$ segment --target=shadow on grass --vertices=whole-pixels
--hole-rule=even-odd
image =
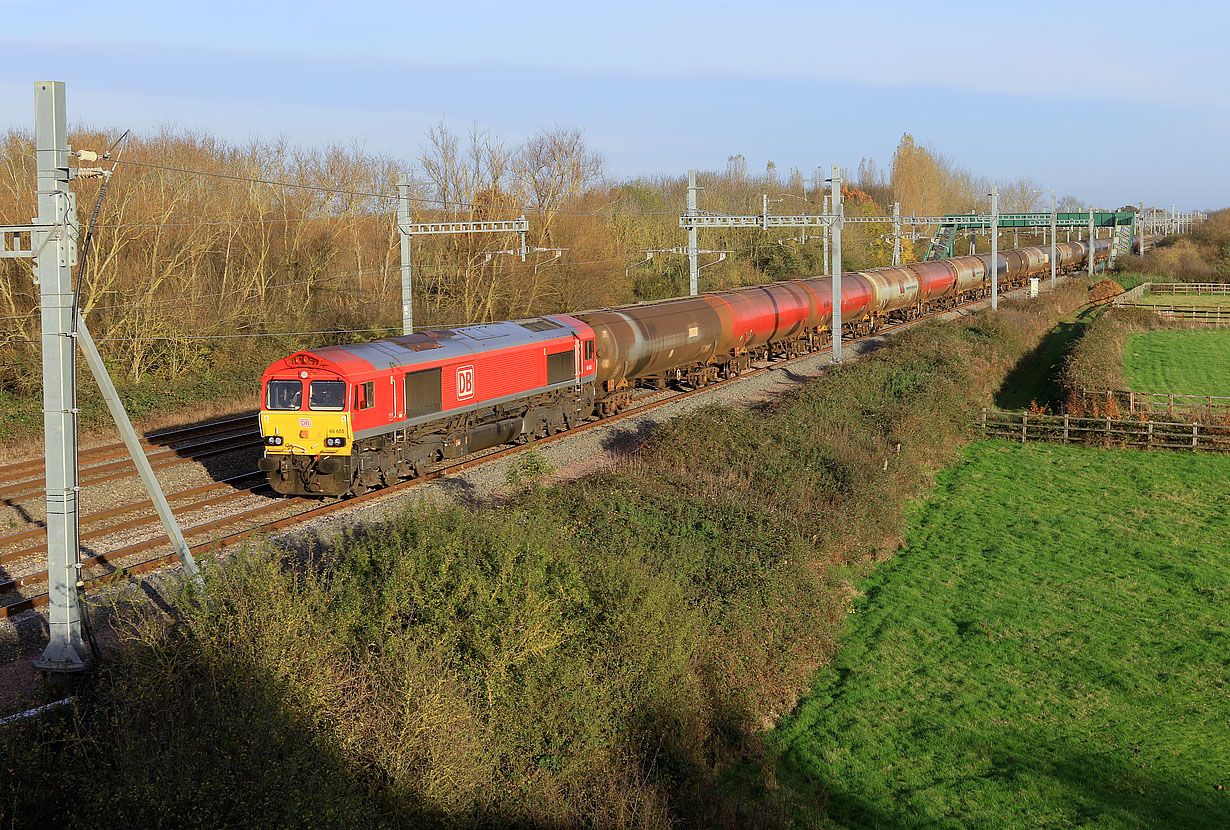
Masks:
[[[1133,747],[1121,747],[1108,752],[1092,752],[1067,742],[1035,742],[1018,732],[964,736],[954,740],[954,759],[962,766],[979,763],[990,768],[983,773],[963,773],[953,769],[949,775],[919,776],[905,756],[898,761],[899,777],[921,783],[882,790],[849,788],[826,778],[810,759],[787,755],[780,768],[788,805],[797,826],[835,826],[855,828],[1086,826],[1217,828],[1224,827],[1227,803],[1211,782],[1177,781],[1140,763]]]
[[[997,408],[1008,410],[1022,410],[1028,408],[1032,402],[1049,407],[1055,412],[1062,403],[1062,395],[1058,380],[1058,375],[1064,358],[1070,348],[1083,335],[1087,320],[1062,321],[1044,337],[1038,346],[1021,360],[1007,377],[994,398]]]

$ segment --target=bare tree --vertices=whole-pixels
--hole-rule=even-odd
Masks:
[[[1026,177],[1020,177],[1016,179],[1000,183],[999,188],[1001,210],[1012,212],[1029,212],[1034,210],[1040,201],[1041,193],[1040,185],[1033,179]]]
[[[555,247],[553,230],[559,211],[568,200],[575,198],[603,175],[603,157],[587,147],[581,129],[558,127],[540,131],[531,136],[522,146],[516,158],[516,169],[527,201],[537,212],[541,230],[540,237],[548,247]]]

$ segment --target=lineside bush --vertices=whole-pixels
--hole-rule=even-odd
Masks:
[[[1135,255],[1120,257],[1117,270],[1142,273],[1148,282],[1230,282],[1230,210],[1223,209],[1210,214],[1208,220],[1194,226],[1190,233],[1179,236],[1167,236],[1146,251],[1143,257]]]
[[[1126,388],[1123,372],[1123,357],[1126,341],[1131,334],[1178,327],[1148,309],[1110,307],[1106,309],[1086,326],[1084,335],[1072,348],[1065,360],[1060,373],[1061,383],[1067,393],[1069,413],[1078,415],[1087,413],[1096,416],[1114,415],[1118,413],[1093,411],[1097,401],[1083,402],[1082,392],[1103,393],[1108,390],[1121,390]]]
[[[763,758],[758,737],[829,657],[846,612],[848,590],[837,564],[891,553],[902,530],[904,503],[921,492],[967,438],[969,408],[985,405],[1011,367],[1084,300],[1085,286],[1074,282],[1038,300],[950,323],[925,323],[762,411],[710,408],[670,421],[622,466],[555,487],[526,488],[507,504],[486,510],[411,508],[328,549],[287,562],[266,545],[209,566],[210,608],[182,605],[175,625],[128,607],[113,613],[122,643],[117,656],[86,682],[74,710],[0,732],[8,772],[0,784],[0,820],[35,826],[422,826],[777,826],[787,823],[752,792],[733,792],[719,783],[735,761]]]

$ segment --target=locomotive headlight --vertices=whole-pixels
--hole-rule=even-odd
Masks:
[[[283,438],[278,435],[274,435],[266,437],[266,444],[270,446],[281,446],[283,443]]]
[[[325,446],[330,447],[341,447],[345,445],[345,438],[341,437],[327,437],[325,440]]]

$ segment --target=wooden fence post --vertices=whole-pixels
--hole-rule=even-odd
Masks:
[[[1066,412],[1063,417],[1063,440],[1066,445],[1069,441],[1069,416]]]
[[[1192,428],[1192,447],[1195,449],[1198,445],[1198,424],[1193,423]]]
[[[1169,416],[1173,418],[1174,414],[1174,395],[1169,393],[1168,398],[1168,412]]]
[[[1154,423],[1151,419],[1148,423],[1147,442],[1147,446],[1151,449],[1153,435]]]
[[[984,406],[981,413],[981,426],[985,432],[987,425],[987,410]]]
[[[1129,391],[1129,412],[1134,414],[1135,410],[1135,391]]]
[[[1021,442],[1026,443],[1027,433],[1028,412],[1022,414],[1022,419]]]

